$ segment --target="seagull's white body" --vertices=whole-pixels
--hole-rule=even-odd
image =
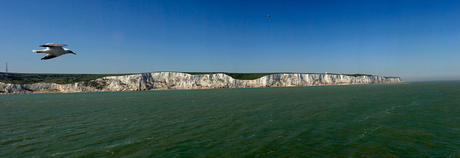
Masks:
[[[64,44],[60,44],[48,43],[44,45],[40,45],[40,47],[46,47],[46,49],[42,50],[33,50],[33,52],[40,53],[47,53],[47,55],[43,58],[40,60],[45,60],[53,58],[66,54],[71,53],[77,55],[69,49],[63,48],[61,47],[66,46],[68,45]]]

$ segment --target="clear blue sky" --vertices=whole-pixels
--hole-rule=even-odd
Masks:
[[[222,1],[214,0],[202,1],[182,0],[152,1],[110,0],[67,0],[42,1],[30,0],[4,0],[0,6],[0,71],[5,71],[5,62],[8,62],[9,72],[28,73],[134,73],[164,71],[199,72],[266,72],[333,73],[361,73],[386,76],[398,76],[406,81],[429,80],[460,80],[460,1],[456,0],[427,1],[421,0],[408,1],[404,0],[322,1],[246,1]],[[46,61],[39,60],[45,55],[31,52],[46,43],[66,43],[77,55],[70,54]]]

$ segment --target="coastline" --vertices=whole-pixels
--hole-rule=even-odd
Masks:
[[[187,73],[175,72],[154,72],[148,73],[119,76],[109,76],[96,79],[89,81],[79,82],[67,84],[45,83],[23,84],[13,84],[0,82],[0,94],[24,94],[47,93],[67,93],[90,92],[105,92],[128,91],[162,90],[183,89],[209,89],[232,88],[273,87],[313,86],[330,85],[374,84],[381,83],[398,83],[403,81],[398,77],[369,76],[371,75],[356,76],[333,74],[290,74],[284,73],[268,75],[252,80],[239,80],[222,73],[210,74],[192,75]]]

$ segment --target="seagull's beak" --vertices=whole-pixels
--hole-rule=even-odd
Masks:
[[[72,54],[76,55],[77,54],[72,52]]]

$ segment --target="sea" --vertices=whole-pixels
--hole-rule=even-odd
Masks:
[[[167,90],[120,92],[66,93],[42,94],[0,95],[0,157],[160,157],[164,158],[177,157],[408,157],[460,157],[460,81],[443,81],[441,82],[408,82],[383,84],[256,88],[183,90]]]

